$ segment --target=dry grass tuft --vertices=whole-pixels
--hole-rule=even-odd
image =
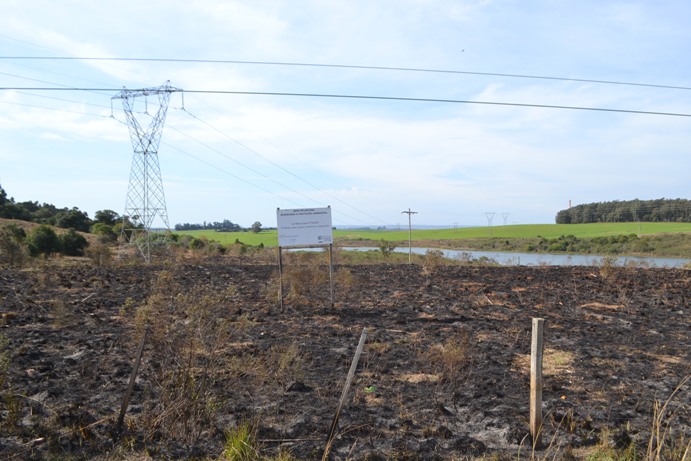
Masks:
[[[450,339],[445,344],[438,344],[422,355],[423,361],[428,363],[441,375],[441,379],[446,382],[457,382],[467,376],[469,368],[473,362],[473,348],[470,336],[465,330],[461,330],[457,336]]]
[[[223,403],[215,396],[214,389],[225,368],[225,350],[243,322],[237,324],[229,318],[235,289],[217,292],[200,291],[182,286],[176,281],[176,271],[164,270],[159,273],[147,302],[136,311],[132,329],[136,335],[147,334],[148,353],[154,356],[148,363],[149,367],[141,372],[152,385],[151,391],[156,395],[135,422],[145,440],[163,436],[192,446],[212,424]]]

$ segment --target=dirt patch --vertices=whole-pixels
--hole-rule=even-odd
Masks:
[[[368,328],[368,338],[330,454],[336,459],[449,459],[496,454],[510,457],[528,448],[530,318],[545,318],[544,440],[552,441],[551,450],[592,446],[604,431],[643,444],[648,441],[656,401],[665,400],[691,371],[689,303],[691,274],[684,270],[615,268],[605,276],[581,267],[438,267],[431,272],[418,266],[388,265],[337,267],[336,274],[347,269],[348,286],[336,285],[336,304],[330,307],[328,281],[302,282],[302,292],[280,310],[277,305],[276,268],[219,261],[209,264],[105,268],[80,266],[21,271],[0,269],[0,338],[5,338],[0,357],[9,360],[2,374],[0,457],[22,459],[61,457],[116,459],[136,454],[160,458],[219,457],[228,431],[245,421],[252,423],[265,455],[286,451],[300,459],[319,459],[362,328]],[[113,435],[141,335],[149,335],[121,435]],[[689,385],[677,392],[673,403],[675,435],[691,436]]]

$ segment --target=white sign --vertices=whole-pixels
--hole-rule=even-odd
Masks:
[[[328,207],[324,208],[290,209],[277,209],[277,222],[279,246],[282,247],[297,246],[320,245],[328,245],[333,243],[332,231],[331,208]]]

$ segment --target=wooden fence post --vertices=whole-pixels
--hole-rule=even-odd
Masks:
[[[329,244],[329,264],[330,286],[330,295],[331,307],[334,307],[334,272],[333,265],[334,267],[333,252],[333,244]]]
[[[530,433],[532,437],[533,449],[540,449],[542,446],[542,396],[543,378],[542,374],[543,352],[543,333],[544,319],[540,318],[532,318],[531,364],[530,385]]]
[[[282,248],[280,245],[278,248],[279,276],[279,307],[282,313],[284,305],[283,302],[284,297],[283,288],[283,267],[282,252]]]
[[[133,390],[141,359],[146,341],[148,331],[148,327],[146,325],[142,334],[136,357],[133,369],[130,378],[127,390],[126,391],[121,408],[113,437],[113,441],[117,441],[119,438],[121,433],[126,411],[129,405],[129,401]]]
[[[332,441],[335,435],[341,411],[345,403],[348,392],[353,380],[360,356],[362,354],[367,334],[367,328],[364,327],[355,354],[351,363],[351,366],[348,374],[346,380],[330,429],[326,442],[325,450],[323,454],[322,461],[325,461],[328,457]]]

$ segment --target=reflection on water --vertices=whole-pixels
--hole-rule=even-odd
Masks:
[[[509,266],[513,265],[532,266],[596,266],[602,264],[603,259],[612,260],[617,265],[634,264],[640,266],[678,268],[690,263],[691,259],[673,258],[655,258],[624,256],[620,257],[606,256],[524,253],[454,250],[442,249],[444,256],[453,259],[469,259],[473,260],[487,258],[501,265]],[[380,251],[376,247],[344,247],[343,250],[350,251]],[[425,254],[430,248],[413,247],[412,252],[416,254]],[[398,247],[394,251],[398,253],[409,253],[409,248]]]

